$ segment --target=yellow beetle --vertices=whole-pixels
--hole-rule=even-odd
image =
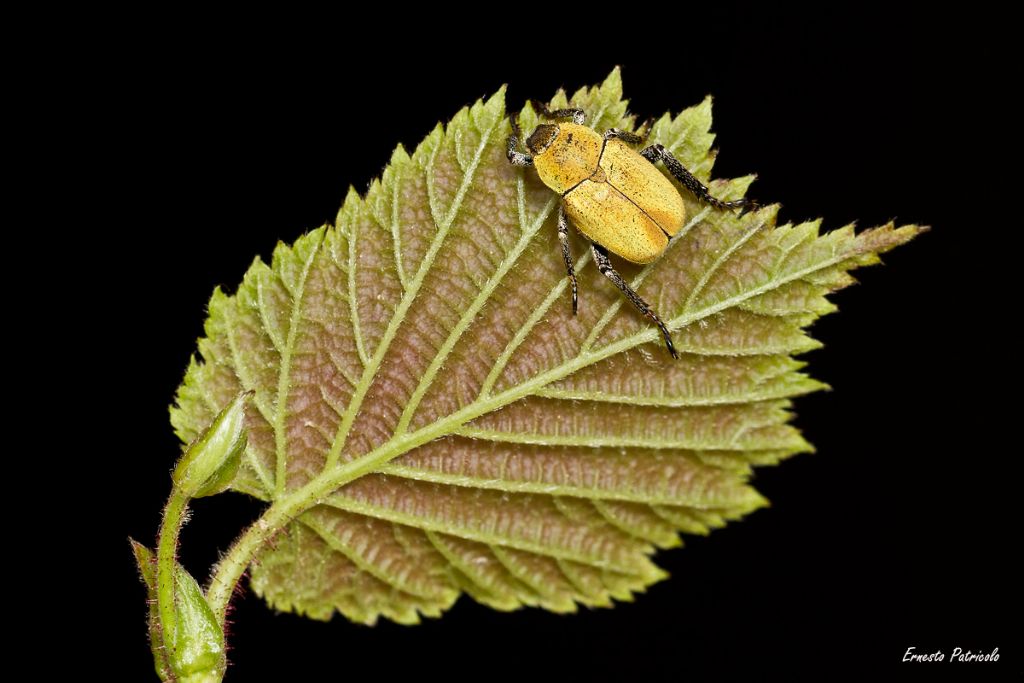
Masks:
[[[530,154],[518,150],[521,133],[516,115],[510,117],[512,132],[507,142],[507,157],[514,166],[535,166],[541,181],[562,196],[558,218],[558,234],[572,290],[573,314],[577,314],[577,283],[568,241],[568,220],[590,241],[594,260],[601,273],[608,277],[642,313],[658,325],[672,358],[678,358],[670,333],[659,316],[619,275],[608,258],[609,251],[637,264],[650,264],[663,253],[670,238],[683,227],[686,217],[685,205],[677,189],[653,164],[661,159],[674,177],[701,201],[722,209],[751,208],[756,205],[749,199],[726,201],[718,199],[661,144],[653,144],[638,152],[630,146],[644,142],[649,132],[650,121],[640,135],[613,128],[602,134],[584,125],[585,115],[581,109],[550,110],[545,104],[533,101],[534,107],[544,118],[569,121],[539,124],[525,142]]]

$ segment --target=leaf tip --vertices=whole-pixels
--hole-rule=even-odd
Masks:
[[[404,163],[409,160],[409,155],[403,144],[398,143],[392,153],[392,156],[390,162],[392,166]]]
[[[128,540],[132,549],[133,553],[140,564],[144,561],[152,561],[153,557],[152,551],[151,551],[143,544],[137,541],[133,537],[128,537]]]
[[[149,548],[130,537],[128,539],[139,570],[140,578],[149,591],[155,590],[155,557],[153,552]]]
[[[475,110],[476,106],[482,105],[483,110],[499,117],[503,116],[505,108],[505,99],[507,87],[504,83],[491,96],[482,101],[478,101],[472,108]]]
[[[923,225],[909,224],[897,227],[893,220],[883,225],[867,229],[855,236],[855,255],[865,256],[882,254],[910,241],[923,233],[930,231],[931,227]],[[852,231],[853,227],[847,226]]]
[[[361,199],[358,191],[354,186],[350,184],[347,189],[345,197],[342,206],[342,211],[349,210],[354,210]]]
[[[600,91],[607,94],[615,99],[621,99],[622,93],[622,86],[621,69],[619,66],[615,66],[600,87]]]
[[[761,494],[754,488],[750,486],[750,493],[744,513],[749,513],[761,509],[770,508],[772,505],[770,500]]]

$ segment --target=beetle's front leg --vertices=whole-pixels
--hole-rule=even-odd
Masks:
[[[573,123],[582,125],[585,120],[585,113],[582,109],[576,108],[568,108],[553,110],[550,109],[547,104],[532,98],[531,103],[538,114],[545,118],[554,119],[571,119]]]
[[[512,113],[509,117],[512,130],[511,134],[507,140],[507,157],[510,163],[515,166],[531,166],[533,163],[532,157],[528,154],[518,151],[519,142],[521,137],[521,130],[518,121],[518,114]]]
[[[564,261],[569,279],[571,284],[573,316],[577,315],[578,308],[577,287],[577,279],[574,270],[574,266],[570,249],[569,241],[568,220],[565,209],[564,202],[559,203],[558,222],[558,236]]]
[[[757,204],[754,200],[747,198],[729,201],[725,201],[714,197],[706,186],[689,171],[666,149],[660,144],[654,144],[642,150],[640,154],[653,163],[662,160],[672,175],[700,200],[717,208],[724,209],[742,208],[747,211],[757,208]]]
[[[644,315],[653,321],[660,329],[669,352],[674,359],[678,359],[678,354],[675,349],[670,332],[659,316],[654,311],[624,280],[621,276],[613,267],[607,255],[607,250],[596,243],[592,243],[592,252],[599,271],[620,289],[634,306]]]

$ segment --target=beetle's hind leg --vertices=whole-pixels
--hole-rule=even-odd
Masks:
[[[654,310],[625,282],[621,276],[613,267],[607,255],[607,250],[596,243],[592,243],[592,252],[599,271],[620,289],[634,306],[644,315],[653,321],[660,329],[669,352],[674,359],[678,359],[678,354],[674,347],[671,335],[664,323]]]
[[[582,109],[576,108],[566,108],[554,110],[550,109],[547,104],[538,100],[532,99],[531,102],[537,113],[543,117],[551,119],[571,119],[573,123],[582,125],[585,120],[585,113]]]
[[[724,209],[732,209],[741,208],[746,211],[757,208],[757,204],[754,200],[747,198],[729,201],[725,201],[712,196],[708,188],[679,162],[671,153],[660,144],[654,144],[642,150],[640,154],[653,163],[662,160],[672,175],[700,200],[717,208]]]
[[[569,279],[571,284],[572,304],[573,316],[577,315],[578,310],[577,281],[569,243],[568,219],[565,210],[564,203],[560,203],[558,215],[558,236],[564,261]]]
[[[509,117],[512,130],[511,134],[507,140],[506,151],[507,157],[510,163],[515,166],[531,166],[533,163],[532,157],[528,154],[518,150],[520,140],[522,135],[518,120],[518,113],[512,113]]]

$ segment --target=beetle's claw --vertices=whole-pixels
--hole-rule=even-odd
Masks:
[[[509,115],[509,119],[512,132],[513,136],[517,138],[521,137],[521,131],[519,123],[519,116],[518,112],[511,112]]]
[[[742,217],[749,213],[759,210],[762,206],[755,200],[746,198],[740,201],[739,207],[740,211],[738,215]]]
[[[650,134],[656,120],[655,117],[648,117],[637,131],[637,134],[645,141],[647,140]]]

